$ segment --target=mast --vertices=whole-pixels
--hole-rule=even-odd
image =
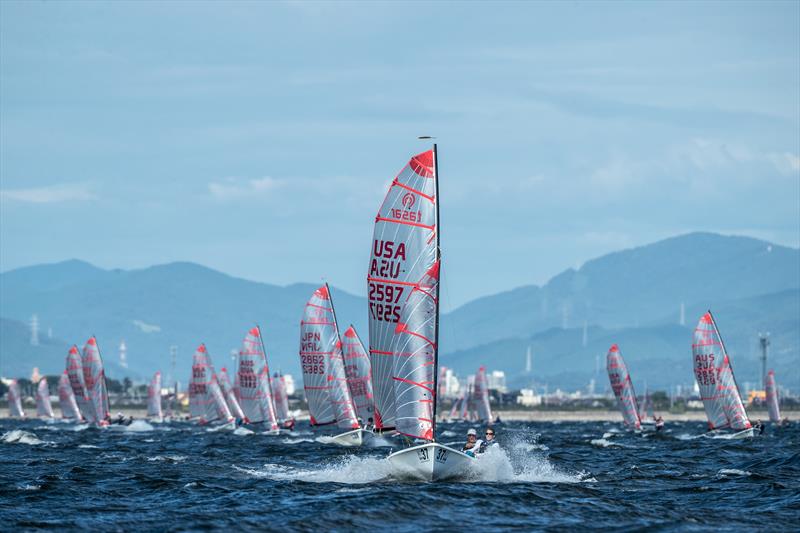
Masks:
[[[342,369],[344,372],[344,355],[342,349],[342,343],[337,320],[331,291],[326,280],[325,285],[331,308],[331,313],[333,317],[333,322],[340,354],[342,358]],[[349,386],[345,380],[345,388],[348,392],[348,396],[350,400],[350,407],[353,413],[353,417],[357,422],[358,418],[358,413],[351,395],[349,392]],[[343,373],[346,380],[346,372]],[[336,350],[336,345],[335,343],[334,350]],[[338,421],[338,413],[337,415],[337,423]]]
[[[267,358],[267,354],[264,343],[263,338],[263,334],[258,324],[255,326],[259,333],[259,340],[262,347],[262,352],[264,355],[264,360],[265,366],[267,370],[267,384],[269,391],[269,400],[271,405],[273,416],[275,416],[275,420],[277,423],[277,410],[275,402],[274,393],[272,389],[271,376],[270,372]]]
[[[435,197],[435,215],[436,261],[439,261],[439,278],[440,282],[436,284],[436,299],[435,328],[434,369],[434,384],[433,388],[434,394],[432,423],[433,427],[432,435],[434,443],[436,440],[436,423],[438,399],[438,380],[439,328],[440,306],[441,304],[439,287],[441,283],[441,260],[440,240],[439,181],[437,144],[433,143]]]

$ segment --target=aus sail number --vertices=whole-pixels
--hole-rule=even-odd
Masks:
[[[380,303],[369,302],[369,306],[372,317],[377,320],[396,323],[400,320],[400,305],[387,305]]]

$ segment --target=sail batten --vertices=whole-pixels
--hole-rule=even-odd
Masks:
[[[641,429],[641,422],[639,414],[639,410],[631,378],[623,358],[618,347],[615,343],[611,347],[607,355],[607,370],[611,386],[614,393],[625,424],[636,429]]]
[[[734,376],[730,360],[712,315],[708,312],[701,317],[694,332],[692,348],[694,373],[707,416],[710,429],[728,428],[742,430],[752,427],[745,410]]]

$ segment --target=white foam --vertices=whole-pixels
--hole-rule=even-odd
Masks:
[[[749,476],[752,474],[748,471],[745,471],[737,469],[721,469],[717,474],[724,476]]]
[[[38,439],[36,435],[22,430],[14,430],[4,433],[0,439],[1,442],[8,443],[13,443],[33,445],[37,445],[46,444],[46,442]]]
[[[147,460],[151,462],[170,462],[177,463],[185,461],[188,457],[181,455],[176,455],[160,455],[152,457],[147,457]]]
[[[605,448],[608,447],[622,447],[620,444],[609,441],[604,438],[599,439],[594,439],[589,442],[594,446],[603,447]]]
[[[310,443],[315,441],[312,439],[298,438],[294,439],[290,438],[285,438],[280,441],[285,444],[289,444]]]
[[[86,444],[82,444],[78,446],[78,448],[83,449],[99,449],[99,447],[95,445]]]
[[[266,464],[261,468],[244,468],[234,465],[233,468],[248,475],[280,481],[298,481],[316,483],[364,484],[378,481],[388,478],[391,473],[391,465],[384,459],[349,455],[340,459],[322,465],[317,469],[304,469],[285,465],[271,464]]]
[[[244,436],[253,435],[255,432],[247,428],[241,427],[237,427],[233,432],[234,435],[240,436]]]
[[[594,479],[583,473],[571,473],[563,471],[554,466],[543,454],[530,453],[522,443],[513,443],[508,450],[498,447],[491,447],[475,461],[471,464],[471,468],[473,476],[471,481],[486,481],[510,483],[569,483],[594,482]]]
[[[457,436],[457,433],[453,432],[455,431],[446,430],[441,433],[441,436],[446,437],[453,437]]]
[[[154,431],[155,428],[150,424],[144,420],[134,420],[131,424],[125,427],[127,432],[147,432]]]

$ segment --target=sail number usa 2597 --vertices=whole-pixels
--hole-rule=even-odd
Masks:
[[[397,323],[400,318],[400,300],[406,289],[395,281],[403,271],[402,266],[406,259],[406,248],[404,242],[396,243],[394,241],[377,240],[373,241],[373,258],[370,265],[368,286],[369,290],[368,296],[370,312],[373,319]]]

